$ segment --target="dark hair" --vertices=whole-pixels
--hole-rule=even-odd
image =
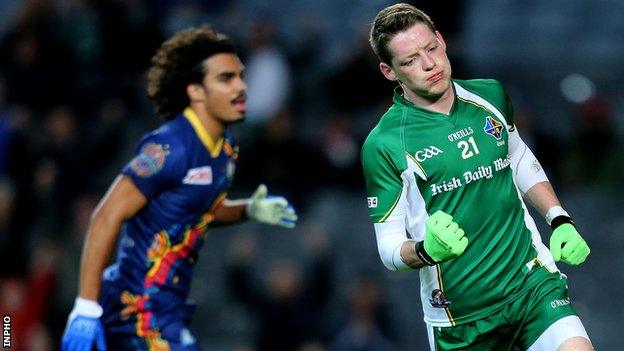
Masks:
[[[411,5],[403,3],[399,3],[385,8],[378,13],[375,18],[370,31],[369,42],[374,52],[381,61],[390,64],[392,57],[387,47],[388,42],[398,33],[404,31],[418,23],[424,23],[434,32],[436,31],[435,26],[429,16],[422,11]]]
[[[149,70],[147,91],[148,95],[156,104],[156,114],[167,120],[171,119],[189,105],[190,101],[186,92],[187,85],[201,82],[206,72],[203,61],[213,55],[220,53],[236,53],[233,43],[226,35],[217,32],[211,27],[206,25],[199,28],[191,28],[179,32],[163,43],[152,58],[152,64]]]

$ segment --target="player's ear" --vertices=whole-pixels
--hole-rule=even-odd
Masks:
[[[385,78],[391,81],[397,81],[398,79],[392,68],[386,63],[382,61],[379,65],[380,70],[382,74],[383,74]]]
[[[446,49],[446,44],[443,38],[443,37],[439,31],[435,31],[436,38],[437,38],[440,43],[440,44],[445,51]]]
[[[200,84],[196,83],[192,84],[188,84],[186,88],[186,92],[191,102],[196,102],[203,101],[205,97],[204,91],[204,87]]]

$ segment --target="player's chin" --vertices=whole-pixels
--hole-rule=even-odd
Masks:
[[[429,87],[429,91],[432,96],[439,96],[444,94],[451,86],[451,82],[449,78],[444,78]]]
[[[243,122],[246,118],[245,112],[237,112],[233,117],[228,119],[227,124],[235,124]]]

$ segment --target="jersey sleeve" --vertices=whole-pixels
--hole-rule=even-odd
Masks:
[[[185,174],[187,168],[185,156],[185,151],[183,145],[169,137],[158,132],[154,132],[144,137],[141,141],[136,149],[135,156],[124,168],[122,173],[132,179],[135,184],[144,195],[149,199],[155,197],[164,190],[176,185],[180,183]]]
[[[361,156],[367,192],[367,197],[369,216],[374,223],[377,223],[404,218],[405,214],[403,206],[399,206],[399,202],[403,196],[403,183],[401,174],[388,151],[383,146],[376,143],[372,143],[367,140],[363,147]]]

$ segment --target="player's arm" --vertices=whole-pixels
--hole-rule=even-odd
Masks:
[[[439,263],[454,259],[463,253],[467,246],[468,240],[464,232],[457,223],[453,221],[453,216],[439,210],[425,219],[425,231],[423,240],[405,239],[405,222],[401,220],[375,224],[379,253],[386,267],[392,270],[402,271],[408,268],[417,269],[427,266],[433,266]]]
[[[102,272],[109,260],[115,244],[123,222],[132,217],[147,204],[147,200],[131,179],[121,174],[114,181],[105,195],[92,213],[83,248],[80,271],[79,298],[97,301],[99,296]]]
[[[237,223],[249,219],[268,224],[291,228],[295,227],[298,218],[294,209],[284,197],[278,196],[268,196],[266,186],[261,184],[249,199],[235,200],[225,199],[221,205],[214,211],[214,222],[221,225]]]
[[[414,220],[419,223],[416,228],[411,228],[416,232],[411,235],[415,240],[408,237],[406,228],[407,204],[407,193],[408,189],[393,160],[383,148],[367,141],[362,150],[362,162],[368,195],[369,214],[374,224],[379,255],[382,262],[389,269],[395,271],[403,271],[411,269],[418,269],[426,265],[432,266],[438,263],[455,258],[464,251],[467,245],[467,239],[457,223],[453,222],[451,216],[441,211],[429,216],[424,206],[411,215],[415,216]],[[413,211],[419,204],[412,204]],[[393,159],[400,159],[401,155]]]
[[[562,261],[569,264],[576,265],[584,262],[590,251],[589,247],[577,231],[573,221],[569,215],[561,206],[552,186],[537,159],[520,137],[516,129],[512,129],[509,133],[509,158],[511,162],[514,180],[526,200],[545,217],[547,222],[553,230],[550,242],[550,249],[555,261]]]
[[[115,180],[92,214],[87,231],[81,260],[79,292],[68,320],[61,344],[64,351],[85,350],[91,350],[95,343],[97,350],[106,350],[104,331],[100,319],[103,311],[101,306],[97,303],[101,286],[101,279],[103,270],[109,259],[123,222],[133,216],[146,205],[147,199],[131,179],[124,175],[120,175]]]

